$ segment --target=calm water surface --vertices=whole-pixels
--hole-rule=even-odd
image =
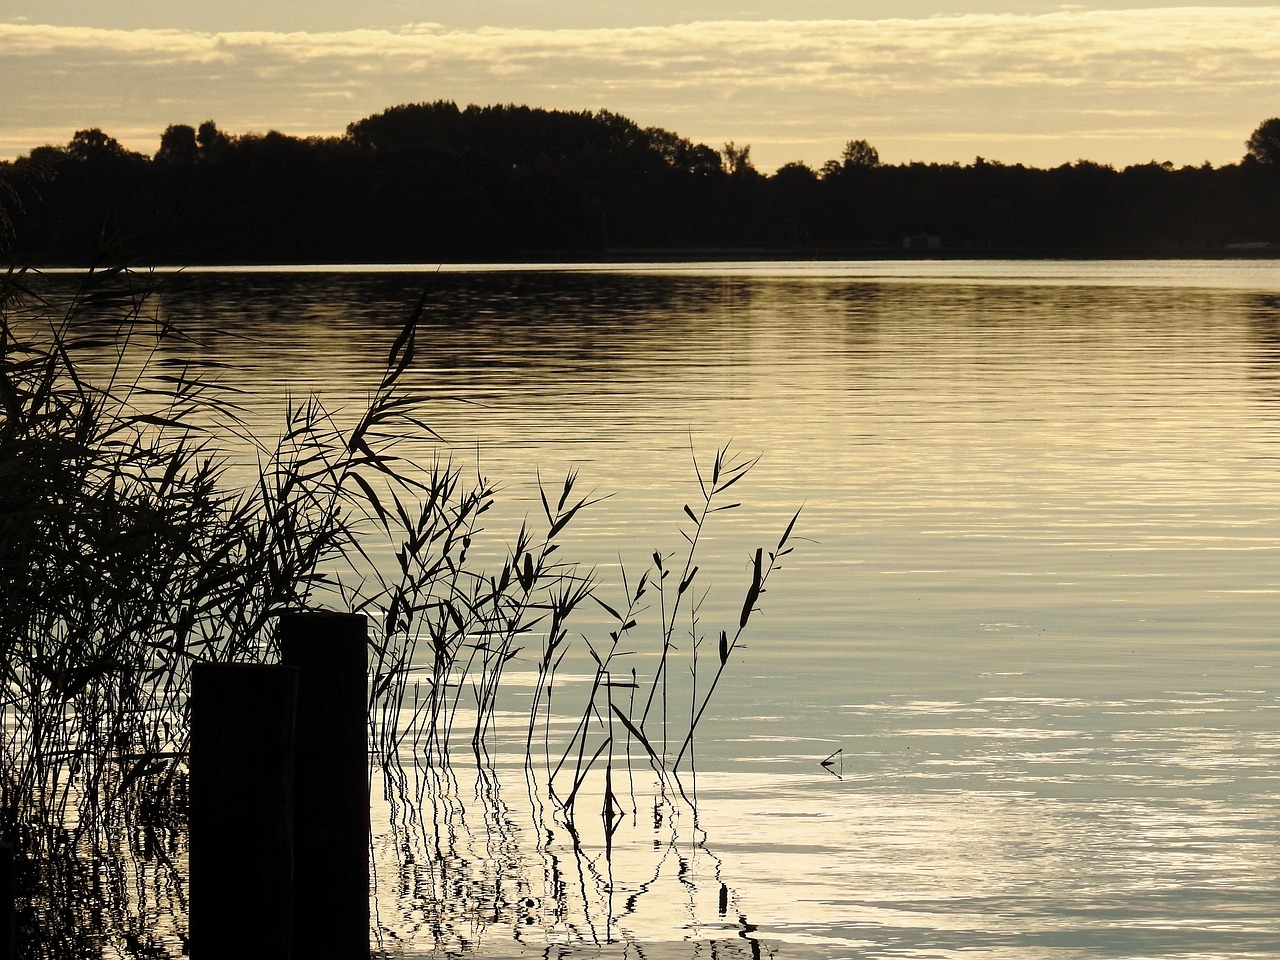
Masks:
[[[192,272],[169,278],[163,304],[203,345],[182,354],[223,364],[218,377],[258,396],[256,430],[277,431],[284,397],[316,392],[336,408],[354,405],[375,382],[392,337],[425,284],[432,310],[410,378],[444,444],[409,446],[412,456],[446,453],[501,480],[506,494],[489,526],[499,547],[537,507],[536,484],[576,469],[586,487],[615,494],[585,517],[564,548],[611,580],[679,544],[681,506],[696,496],[690,449],[704,457],[726,442],[762,459],[706,547],[709,632],[736,618],[754,546],[771,543],[801,504],[800,549],[775,582],[697,746],[696,808],[656,805],[637,775],[634,810],[607,864],[590,835],[575,846],[516,764],[522,727],[512,719],[511,754],[488,769],[424,775],[418,815],[393,802],[374,815],[420,831],[411,863],[390,839],[378,841],[380,946],[394,954],[465,948],[482,955],[1077,958],[1280,957],[1280,656],[1275,634],[1280,582],[1280,267],[1270,262],[946,262]]]

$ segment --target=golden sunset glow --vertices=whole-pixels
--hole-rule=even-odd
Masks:
[[[914,5],[911,19],[782,19],[746,17],[730,3],[693,3],[683,13],[646,23],[643,9],[627,24],[548,13],[544,26],[494,4],[489,23],[422,19],[448,13],[447,4],[371,4],[369,27],[319,28],[302,18],[290,29],[262,29],[230,6],[216,28],[172,13],[161,27],[75,22],[74,5],[61,4],[59,24],[44,22],[39,8],[0,21],[0,79],[7,93],[0,156],[15,156],[43,143],[64,144],[76,129],[99,126],[131,148],[150,155],[166,125],[214,119],[226,130],[329,136],[391,104],[445,99],[465,103],[521,103],[553,109],[610,110],[717,147],[729,140],[752,145],[752,157],[763,171],[797,159],[818,167],[852,137],[871,140],[886,162],[971,162],[977,154],[1008,163],[1051,166],[1084,158],[1119,166],[1150,161],[1226,164],[1241,159],[1244,139],[1260,120],[1277,112],[1271,79],[1280,56],[1280,10],[1272,6],[1211,6],[1105,10],[1023,4],[1017,12],[957,12],[952,4]],[[385,24],[394,15],[415,17],[395,27]],[[834,4],[800,6],[829,13]],[[851,17],[870,5],[847,4]]]

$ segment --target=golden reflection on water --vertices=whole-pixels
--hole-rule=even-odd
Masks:
[[[586,487],[617,494],[583,519],[563,550],[610,576],[678,543],[679,510],[694,488],[688,448],[706,452],[729,440],[764,459],[742,489],[743,504],[709,540],[705,579],[731,588],[708,598],[706,620],[733,616],[749,550],[774,538],[801,502],[803,548],[771,590],[697,748],[696,813],[678,805],[655,821],[643,788],[605,870],[597,838],[574,844],[555,807],[500,757],[501,788],[462,770],[375,814],[384,948],[413,955],[441,946],[555,956],[677,956],[1091,958],[1280,956],[1280,830],[1280,670],[1274,598],[1280,590],[1280,270],[1267,264],[746,265],[608,270],[200,274],[175,279],[163,303],[197,340],[163,347],[163,360],[192,360],[253,398],[244,415],[259,438],[278,433],[284,398],[316,391],[337,410],[352,410],[378,377],[390,341],[424,281],[437,291],[411,376],[444,443],[405,445],[407,456],[452,455],[501,479],[508,490],[489,522],[494,557],[537,504],[535,482],[577,468]],[[843,780],[818,764],[841,749]]]

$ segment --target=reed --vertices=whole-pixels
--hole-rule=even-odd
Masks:
[[[393,792],[406,756],[447,763],[460,720],[468,716],[467,743],[478,759],[488,750],[508,666],[518,660],[537,669],[524,732],[526,759],[540,746],[570,819],[582,787],[594,773],[604,778],[602,815],[609,837],[627,808],[618,786],[630,772],[633,746],[664,779],[679,766],[767,582],[789,551],[794,517],[767,560],[755,552],[739,623],[720,632],[718,661],[709,682],[696,687],[702,644],[697,555],[707,524],[738,505],[723,500],[755,463],[722,448],[706,466],[693,457],[702,500],[684,508],[686,548],[679,558],[659,552],[638,579],[622,578],[623,604],[606,603],[596,572],[562,558],[564,532],[601,498],[579,493],[576,475],[541,491],[542,516],[521,528],[496,571],[473,558],[497,489],[483,476],[468,476],[443,453],[426,463],[404,460],[396,450],[404,436],[435,437],[405,379],[431,312],[426,293],[411,311],[388,353],[383,375],[354,421],[338,418],[312,397],[290,403],[276,441],[248,435],[240,396],[197,365],[171,361],[189,343],[158,306],[156,277],[115,268],[90,271],[69,295],[36,273],[13,270],[0,280],[0,568],[0,840],[15,847],[20,904],[20,956],[166,955],[169,943],[185,941],[185,808],[189,681],[197,662],[270,662],[277,658],[277,615],[327,604],[370,616],[369,742]],[[579,639],[596,669],[572,735],[553,765],[551,737],[557,670]],[[673,738],[669,684],[684,632],[696,694]],[[608,614],[612,625],[603,641],[572,634],[571,621],[588,600]],[[258,450],[253,482],[237,484],[225,458],[228,442]],[[650,670],[622,664],[635,652],[657,596]],[[389,568],[371,561],[380,544],[395,561]],[[159,913],[176,918],[170,930],[144,920]]]

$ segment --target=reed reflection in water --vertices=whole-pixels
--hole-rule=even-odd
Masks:
[[[385,873],[378,878],[375,924],[378,946],[392,956],[456,951],[482,957],[530,956],[569,957],[604,955],[691,956],[710,950],[724,957],[772,955],[776,946],[761,941],[724,876],[722,863],[698,825],[696,808],[636,770],[630,807],[622,823],[610,832],[601,818],[582,815],[584,808],[600,807],[604,796],[589,792],[571,815],[530,765],[499,766],[479,756],[475,765],[417,763],[387,773],[383,804],[375,804],[375,862]]]

